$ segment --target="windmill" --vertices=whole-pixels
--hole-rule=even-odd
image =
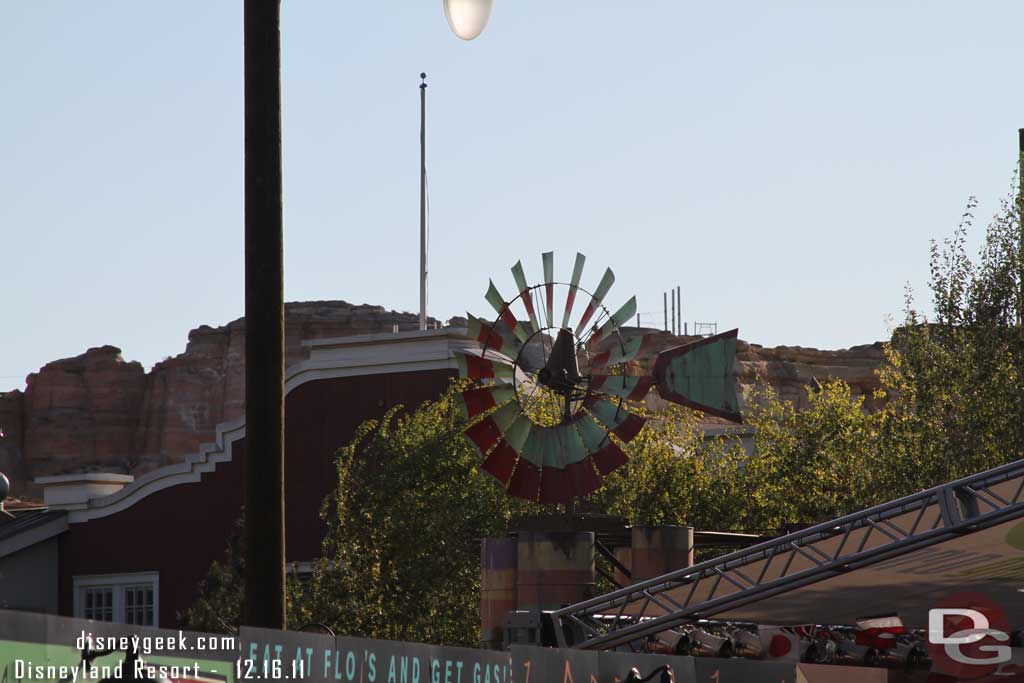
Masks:
[[[625,446],[642,431],[646,419],[637,408],[653,386],[664,399],[733,421],[740,422],[733,374],[737,329],[657,353],[652,374],[644,371],[642,362],[651,360],[653,335],[623,327],[637,313],[636,297],[631,297],[613,313],[603,303],[616,277],[608,267],[593,292],[580,286],[586,258],[577,253],[569,283],[554,281],[554,253],[542,253],[543,283],[528,285],[521,260],[511,268],[518,294],[507,302],[491,280],[485,298],[497,315],[492,324],[468,314],[468,334],[481,348],[460,350],[456,356],[461,377],[472,381],[460,394],[460,408],[470,423],[464,433],[481,455],[481,467],[501,483],[510,495],[545,503],[567,503],[601,488],[603,478],[629,461]],[[589,299],[580,317],[573,317],[577,298]],[[522,321],[514,311],[520,309],[528,316]]]

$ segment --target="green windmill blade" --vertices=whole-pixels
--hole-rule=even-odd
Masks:
[[[521,299],[527,312],[532,328],[532,332],[539,332],[541,328],[533,305],[530,289],[527,283],[521,260],[516,263],[511,269],[513,277]]]
[[[596,345],[600,341],[617,330],[636,315],[637,304],[636,297],[633,296],[600,327],[591,337],[588,343]]]
[[[566,302],[561,325],[561,328],[568,328],[576,293],[578,290],[586,258],[583,254],[577,253],[570,283],[566,298]]]
[[[453,352],[459,369],[460,377],[479,380],[486,379],[496,379],[511,382],[514,376],[514,366],[512,360],[500,354],[488,351],[485,358],[479,352],[475,353],[471,350],[457,349]]]
[[[609,268],[607,268],[584,313],[575,330],[575,335],[579,337],[594,314],[601,306],[604,298],[614,282],[615,278],[613,271]]]
[[[512,340],[507,340],[490,325],[467,312],[467,336],[481,344],[489,351],[497,351],[511,358],[516,358],[522,345],[516,345]]]
[[[581,418],[575,421],[572,426],[577,430],[588,452],[592,454],[598,452],[607,442],[608,430],[600,424],[590,415],[583,415]]]
[[[631,361],[649,353],[651,349],[652,335],[634,335],[623,340],[613,339],[606,343],[607,349],[591,357],[591,367],[597,369]]]
[[[578,431],[570,424],[561,424],[551,430],[557,445],[558,452],[562,454],[561,457],[566,466],[583,461],[589,454],[587,449]],[[549,465],[546,461],[545,466]]]
[[[659,394],[662,398],[700,411],[736,422],[742,422],[735,385],[735,358],[738,329],[723,333],[664,351],[659,354],[655,363],[654,374]]]
[[[496,312],[500,318],[518,339],[525,344],[528,339],[529,335],[511,311],[508,304],[501,295],[492,281],[489,281],[489,287],[484,297]]]
[[[509,384],[477,387],[465,390],[458,395],[457,402],[460,412],[464,418],[471,418],[481,414],[492,408],[506,403],[515,398],[515,389]]]
[[[592,403],[588,406],[588,410],[595,419],[624,442],[630,441],[639,433],[646,421],[643,417],[632,413],[620,406],[602,399]]]
[[[553,252],[544,252],[542,256],[546,301],[546,307],[545,311],[546,315],[547,324],[548,328],[553,326],[553,301],[554,295]]]
[[[593,374],[590,378],[590,391],[597,393],[633,401],[643,400],[655,382],[651,376],[607,375]]]
[[[531,419],[524,414],[520,413],[511,421],[506,426],[502,427],[505,440],[511,447],[519,453],[521,453],[529,437],[535,426]]]

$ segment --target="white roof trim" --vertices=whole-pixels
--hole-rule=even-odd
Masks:
[[[67,515],[58,515],[46,523],[31,527],[20,533],[0,541],[0,557],[5,557],[28,547],[47,540],[65,531],[68,527],[69,521]]]
[[[132,482],[135,478],[131,475],[109,473],[70,473],[72,474],[53,475],[36,477],[34,481],[37,484],[47,485],[62,484],[72,484],[88,482],[91,483],[101,483],[124,484]]]
[[[286,372],[285,394],[308,382],[341,377],[457,368],[453,350],[479,345],[465,337],[466,328],[442,328],[444,329],[367,335],[303,341],[302,345],[310,348],[310,358],[289,367]],[[137,478],[115,493],[89,500],[84,508],[69,511],[67,521],[74,524],[108,516],[125,510],[152,493],[180,484],[199,482],[205,473],[214,471],[218,463],[231,461],[233,443],[245,436],[245,421],[243,417],[217,425],[215,443],[202,445],[198,453],[187,455],[183,462],[159,468]]]

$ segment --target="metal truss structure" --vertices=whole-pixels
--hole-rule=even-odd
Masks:
[[[864,567],[1024,516],[1024,459],[955,481],[781,537],[552,612],[558,646],[585,649],[610,649],[641,640],[683,624],[690,623]]]

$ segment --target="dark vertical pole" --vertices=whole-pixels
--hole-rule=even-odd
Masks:
[[[280,0],[244,0],[245,290],[246,438],[245,449],[245,582],[243,623],[252,626],[285,629],[284,510],[283,506],[284,338],[280,60]]]
[[[676,318],[675,303],[675,299],[674,294],[671,298],[671,326],[672,334],[675,335],[677,334],[676,329]]]
[[[677,309],[678,321],[678,334],[684,334],[684,327],[682,310],[681,299],[681,286],[677,285],[676,292]]]
[[[664,327],[665,331],[668,331],[668,305],[667,292],[663,292],[664,321]]]
[[[427,254],[426,221],[426,180],[425,157],[425,91],[427,86],[425,82],[426,73],[421,73],[421,120],[420,139],[421,153],[420,176],[420,301],[419,330],[427,330]]]

